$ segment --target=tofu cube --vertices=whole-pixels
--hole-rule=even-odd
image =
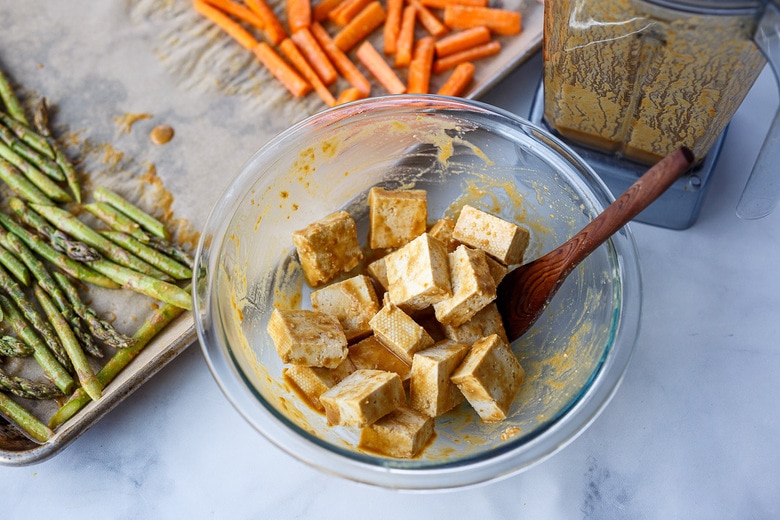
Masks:
[[[387,277],[385,258],[385,256],[369,263],[366,269],[369,274],[379,285],[383,289],[387,291],[389,284]]]
[[[452,253],[448,253],[450,278],[452,285],[452,297],[433,304],[436,317],[440,323],[447,325],[458,326],[468,321],[479,311],[496,299],[496,285],[493,277],[490,272],[484,251],[461,245]]]
[[[444,243],[449,253],[455,250],[460,243],[451,236],[455,226],[455,220],[448,217],[443,217],[436,222],[428,231],[430,235]]]
[[[460,366],[456,369],[451,378],[482,420],[487,423],[501,421],[507,417],[512,403],[526,374],[508,344],[494,334],[474,343]]]
[[[313,288],[331,281],[340,274],[349,271],[358,265],[363,256],[358,241],[356,224],[351,215],[344,211],[338,211],[302,229],[293,232],[292,239],[297,251],[306,280]]]
[[[510,265],[522,263],[524,253],[529,243],[530,233],[526,229],[469,205],[464,205],[457,220],[452,234],[454,239],[471,247],[481,249],[505,265]]]
[[[489,271],[491,276],[494,280],[496,287],[497,287],[509,271],[508,267],[504,265],[495,259],[491,255],[486,254],[486,259]]]
[[[448,256],[445,245],[425,232],[404,246],[385,257],[385,263],[389,287],[388,292],[390,300],[406,312],[411,313],[424,309],[435,303],[452,296]]]
[[[427,223],[427,194],[425,190],[388,190],[378,187],[373,187],[369,192],[368,198],[370,227],[369,236],[369,244],[372,249],[393,248],[402,246],[426,231]]]
[[[318,398],[326,391],[334,386],[356,369],[348,358],[337,367],[333,369],[317,367],[309,367],[297,365],[289,365],[285,367],[282,372],[284,379],[290,383],[310,404],[313,408],[324,413],[324,408]]]
[[[405,385],[410,380],[411,365],[400,358],[392,352],[373,336],[370,336],[349,347],[348,359],[356,369],[365,369],[382,370],[397,373]]]
[[[306,366],[336,368],[347,356],[348,350],[346,337],[341,326],[336,318],[322,312],[304,309],[286,310],[276,308],[272,313],[267,326],[267,330],[275,345],[278,354],[283,362]]]
[[[489,304],[472,317],[470,320],[456,327],[451,325],[442,325],[443,333],[446,337],[454,341],[471,345],[478,340],[492,334],[496,334],[503,340],[508,343],[508,339],[501,315],[495,302]]]
[[[409,406],[415,410],[431,417],[438,417],[463,402],[464,398],[460,391],[450,378],[454,371],[460,364],[466,355],[469,349],[467,345],[449,340],[444,340],[429,348],[416,352],[413,358],[410,385],[410,397]]]
[[[376,338],[386,347],[404,361],[411,365],[413,353],[433,345],[434,341],[427,331],[402,310],[391,302],[386,302],[382,308],[369,322]]]
[[[320,396],[320,401],[324,408],[327,421],[329,425],[338,425],[350,427],[362,427],[372,424],[380,418],[402,405],[405,401],[405,394],[400,377],[395,373],[378,370],[361,369],[353,372]]]
[[[402,406],[381,418],[373,424],[361,429],[360,437],[358,446],[363,449],[368,450],[396,458],[411,458],[419,454],[432,438],[434,434],[434,422],[432,418],[408,408]]]
[[[373,283],[367,275],[358,275],[342,281],[328,285],[311,293],[312,308],[336,317],[342,326],[348,342],[368,335],[372,332],[368,321],[380,310],[380,304]]]

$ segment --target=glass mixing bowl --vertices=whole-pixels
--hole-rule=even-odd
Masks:
[[[573,270],[533,329],[511,345],[527,374],[506,421],[484,425],[466,403],[436,419],[436,440],[414,459],[395,459],[356,449],[358,431],[327,425],[324,415],[314,410],[283,381],[281,362],[265,327],[274,307],[310,308],[309,293],[291,239],[293,232],[337,210],[346,210],[355,218],[364,248],[368,223],[367,192],[372,187],[427,189],[429,221],[453,215],[466,203],[527,227],[532,233],[526,260],[540,256],[572,236],[613,200],[607,188],[587,164],[551,135],[514,115],[478,102],[433,96],[400,96],[368,99],[324,111],[296,124],[269,142],[252,157],[215,206],[208,219],[197,252],[197,270],[204,275],[194,289],[197,330],[206,360],[222,392],[251,425],[279,448],[317,468],[348,479],[390,488],[419,490],[453,488],[487,481],[521,471],[563,447],[592,422],[614,393],[630,359],[638,331],[641,300],[641,282],[635,243],[627,226]]]

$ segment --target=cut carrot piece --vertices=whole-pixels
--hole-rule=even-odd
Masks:
[[[481,44],[489,42],[491,38],[490,30],[484,26],[475,27],[452,33],[436,41],[436,56],[440,58],[465,50],[472,48]]]
[[[309,27],[311,23],[312,13],[311,3],[310,0],[286,0],[286,5],[287,19],[289,30],[293,33],[299,30]]]
[[[392,68],[387,63],[382,56],[367,39],[358,48],[356,55],[358,58],[384,88],[391,94],[400,94],[406,92],[406,87]]]
[[[483,7],[487,7],[489,4],[488,0],[420,0],[422,4],[430,8],[439,9],[444,9],[448,5],[467,5]]]
[[[329,13],[328,18],[330,20],[337,25],[344,27],[373,0],[345,0]]]
[[[434,62],[433,71],[436,74],[452,68],[463,62],[470,61],[474,61],[498,53],[502,47],[499,41],[492,41],[439,59]]]
[[[414,6],[417,11],[419,21],[432,36],[440,37],[449,32],[449,28],[429,9],[420,3],[419,0],[407,0],[410,5]]]
[[[412,58],[413,47],[414,45],[415,27],[417,16],[417,10],[412,6],[408,5],[403,10],[400,30],[395,55],[395,67],[404,67],[408,66]]]
[[[197,12],[208,19],[215,24],[244,47],[251,50],[258,44],[257,40],[239,24],[222,11],[208,4],[203,0],[194,0],[193,5]]]
[[[254,53],[260,61],[290,92],[294,97],[300,97],[310,92],[312,88],[310,84],[305,80],[280,56],[274,50],[271,46],[264,42],[260,42],[252,49]]]
[[[245,6],[232,0],[204,0],[209,4],[231,15],[260,29],[264,29],[264,22],[259,16]]]
[[[327,106],[333,106],[337,103],[334,97],[328,89],[322,82],[316,72],[311,66],[292,39],[288,38],[280,43],[279,47],[282,52],[293,65],[310,84],[318,95]]]
[[[521,33],[522,23],[522,17],[520,12],[496,8],[455,5],[447,5],[444,9],[444,23],[449,27],[456,30],[479,26],[485,26],[493,32],[502,35],[513,35]]]
[[[385,22],[386,13],[379,0],[375,0],[368,4],[368,5],[334,36],[333,40],[342,51],[347,52],[367,37],[372,32]]]
[[[435,36],[428,36],[420,39],[415,46],[414,54],[408,70],[407,89],[407,93],[424,94],[429,93],[429,87],[435,51]]]
[[[328,18],[330,12],[336,8],[340,4],[346,0],[321,0],[312,7],[312,21],[317,22],[325,20]]]
[[[310,31],[341,75],[351,86],[357,89],[366,97],[370,94],[371,89],[371,85],[368,80],[346,54],[338,48],[324,28],[316,22],[311,25]]]
[[[446,81],[438,90],[437,94],[445,96],[460,96],[470,84],[473,78],[475,70],[475,65],[470,62],[464,62],[457,65]]]
[[[365,98],[366,96],[356,88],[350,87],[341,92],[339,96],[336,101],[337,105]]]
[[[399,36],[404,5],[404,0],[386,0],[386,7],[387,15],[383,31],[383,50],[385,55],[391,55],[395,54],[397,47],[397,41]]]
[[[317,40],[308,28],[305,28],[293,33],[292,38],[311,66],[325,85],[332,85],[338,78],[338,73],[325,52]]]
[[[265,25],[264,31],[269,40],[275,45],[277,45],[288,36],[285,28],[269,5],[265,0],[246,0],[247,6],[262,19]]]

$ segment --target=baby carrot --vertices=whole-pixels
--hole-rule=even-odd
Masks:
[[[498,53],[501,48],[501,43],[495,40],[439,59],[434,62],[433,71],[436,74],[454,67],[461,63],[468,61],[472,61]]]
[[[280,43],[279,47],[282,52],[293,65],[310,84],[318,95],[327,106],[335,106],[336,100],[326,86],[324,85],[315,71],[298,48],[292,39],[287,38]]]
[[[401,25],[398,38],[395,56],[395,67],[407,67],[411,61],[413,49],[415,32],[415,27],[417,16],[417,10],[412,5],[408,5],[403,9]]]
[[[204,0],[209,4],[235,17],[260,29],[264,28],[264,21],[252,11],[243,5],[231,0]]]
[[[307,27],[293,33],[292,38],[311,66],[325,85],[332,85],[338,78],[338,73],[319,43]]]
[[[449,27],[456,30],[479,26],[485,26],[494,33],[505,35],[514,35],[520,33],[522,26],[522,17],[520,12],[497,8],[457,5],[447,5],[444,9],[444,23]]]
[[[289,30],[293,33],[301,29],[308,28],[311,22],[312,14],[311,4],[310,0],[286,0],[286,7],[287,19]]]
[[[404,0],[386,0],[386,9],[387,15],[383,31],[383,51],[385,55],[391,55],[395,54],[397,47],[397,41],[399,36],[404,5]]]
[[[303,79],[294,69],[277,54],[271,46],[264,42],[260,42],[252,49],[254,53],[264,66],[296,97],[300,97],[310,92],[312,88],[310,84]]]
[[[437,94],[445,96],[460,96],[472,81],[475,69],[475,65],[470,62],[464,62],[457,65],[446,81],[441,86],[437,92]]]
[[[264,22],[265,26],[264,30],[267,37],[274,45],[278,45],[283,39],[287,37],[287,31],[274,12],[265,0],[246,0],[248,7],[260,17]]]
[[[337,25],[342,27],[346,25],[373,0],[344,0],[328,14],[328,18]]]
[[[362,93],[358,89],[353,87],[350,87],[343,90],[340,94],[336,101],[337,105],[365,98],[366,96]]]
[[[473,6],[488,7],[489,1],[487,0],[420,0],[422,4],[428,7],[436,9],[444,9],[448,5],[469,5]]]
[[[481,44],[489,42],[491,38],[490,30],[484,26],[479,26],[452,33],[437,40],[436,45],[436,56],[440,58],[465,50],[472,48]]]
[[[206,3],[205,0],[194,0],[193,5],[196,11],[218,26],[245,48],[252,50],[257,44],[257,40],[239,24],[233,20],[223,12]]]
[[[420,3],[419,0],[408,0],[409,5],[414,6],[417,11],[418,19],[425,29],[432,35],[438,37],[442,36],[448,32],[449,28],[443,23],[437,17],[432,11]]]
[[[312,21],[322,21],[328,18],[330,12],[334,9],[345,0],[321,0],[312,7]]]
[[[420,39],[415,46],[414,54],[409,66],[407,82],[407,93],[425,94],[429,93],[429,88],[431,73],[435,50],[435,36],[427,36]]]
[[[370,94],[371,89],[371,85],[368,80],[346,54],[338,48],[324,28],[320,24],[315,22],[311,26],[310,31],[323,49],[326,54],[344,79],[353,87],[357,89],[366,97]]]
[[[347,52],[364,39],[377,28],[384,23],[386,17],[386,13],[379,0],[373,0],[345,26],[335,35],[333,39],[336,44],[342,51]]]
[[[406,87],[391,67],[387,63],[379,52],[373,46],[368,40],[364,40],[358,48],[356,55],[363,64],[374,76],[381,85],[391,94],[400,94],[406,92]]]

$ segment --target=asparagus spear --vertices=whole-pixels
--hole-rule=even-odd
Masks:
[[[175,244],[167,240],[154,236],[149,237],[148,244],[152,247],[163,253],[168,255],[187,267],[191,270],[194,268],[194,259],[187,251]]]
[[[170,234],[164,224],[129,201],[118,194],[104,187],[99,187],[94,191],[93,195],[97,201],[104,202],[112,206],[140,225],[144,229],[150,233],[161,238],[168,240],[170,239]]]
[[[75,385],[74,380],[56,359],[32,329],[12,302],[0,294],[0,306],[3,312],[5,321],[9,323],[17,336],[27,343],[34,351],[33,356],[39,364],[48,378],[66,395],[70,394]]]
[[[23,108],[12,87],[6,75],[0,69],[0,98],[5,106],[8,113],[10,115],[16,120],[27,124],[28,120]]]
[[[81,206],[106,224],[112,229],[116,231],[122,232],[134,237],[140,241],[144,242],[148,241],[148,236],[141,228],[139,224],[122,213],[109,204],[104,202],[94,202]]]
[[[64,254],[57,251],[40,237],[30,232],[4,213],[0,211],[0,223],[15,236],[19,238],[28,248],[55,265],[70,276],[91,284],[110,289],[116,289],[121,286],[109,278],[93,270],[86,265],[69,258]],[[7,242],[0,238],[0,242],[10,250],[16,252],[13,248],[6,246]]]
[[[27,161],[4,143],[0,142],[0,156],[12,164],[32,183],[51,199],[60,202],[69,202],[72,200],[69,194],[57,185],[53,180]]]
[[[44,424],[31,413],[15,401],[3,393],[0,393],[0,412],[7,418],[23,430],[26,434],[39,443],[43,443],[49,440],[55,434],[52,430]]]
[[[27,201],[42,204],[54,204],[54,202],[25,177],[14,165],[0,156],[0,177],[9,187],[14,192]]]
[[[51,226],[44,218],[27,206],[25,202],[18,198],[12,197],[8,202],[10,207],[25,224],[32,228],[49,241],[56,250],[64,253],[70,258],[82,262],[86,262],[95,260],[101,257],[98,251],[81,241],[75,240],[60,230]]]
[[[14,120],[0,111],[0,138],[16,152],[52,178],[59,181],[65,181],[65,176],[54,160],[54,154],[45,138],[37,134],[30,128]]]
[[[8,357],[25,357],[30,355],[33,353],[33,349],[17,338],[12,336],[0,336],[0,355]]]
[[[158,269],[113,243],[66,210],[52,205],[31,204],[30,207],[59,229],[77,239],[82,241],[95,248],[113,262],[140,273],[164,280],[171,280],[168,276]],[[94,268],[96,261],[89,264]]]
[[[18,376],[10,376],[0,368],[0,389],[19,397],[30,399],[43,400],[57,398],[63,395],[61,391],[55,386],[49,383],[32,381],[33,380]]]
[[[94,400],[98,400],[102,395],[102,388],[93,371],[80,344],[63,315],[58,310],[54,303],[40,285],[34,287],[36,297],[50,321],[54,325],[58,335],[74,367],[78,379],[88,395]]]
[[[121,232],[115,231],[102,231],[101,234],[119,246],[127,250],[163,271],[174,279],[179,280],[188,279],[192,277],[192,271],[187,267],[182,265],[159,251],[144,244],[131,236]]]
[[[182,308],[169,304],[161,307],[139,328],[133,336],[137,342],[129,348],[118,350],[112,358],[95,374],[104,389],[143,349],[154,337],[172,321],[184,312]],[[71,418],[87,404],[91,401],[89,397],[80,387],[70,397],[52,416],[49,420],[49,427],[55,429]]]
[[[0,265],[4,266],[19,282],[26,286],[29,285],[31,276],[29,270],[23,262],[9,250],[4,247],[0,241]]]
[[[51,134],[49,126],[49,117],[48,104],[46,98],[41,98],[40,102],[36,105],[34,115],[34,124],[39,133],[46,138],[54,154],[54,160],[63,172],[73,196],[77,203],[81,203],[81,193],[80,186],[75,168],[65,153],[56,141]]]
[[[193,308],[190,294],[179,287],[175,285],[137,272],[104,259],[89,263],[92,268],[111,279],[123,287],[146,295],[156,299],[189,310]]]

